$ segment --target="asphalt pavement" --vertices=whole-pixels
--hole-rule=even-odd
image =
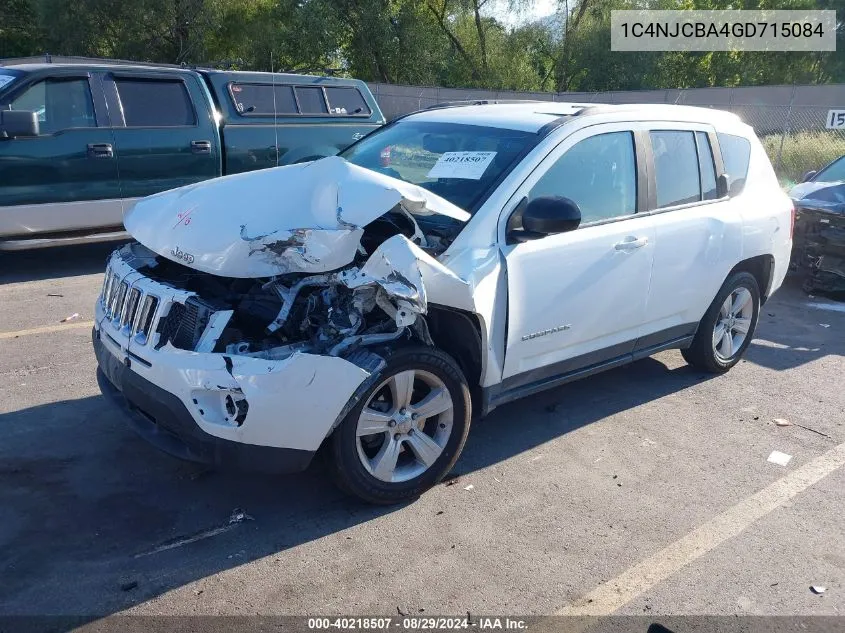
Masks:
[[[675,350],[505,406],[473,425],[465,451],[448,480],[408,505],[386,508],[365,506],[335,490],[319,461],[301,475],[274,477],[217,473],[162,455],[136,436],[98,393],[89,327],[110,244],[0,255],[0,615],[21,614],[298,614],[495,614],[845,615],[845,304],[806,295],[792,281],[764,306],[757,334],[744,361],[726,375],[715,377],[690,369]],[[792,456],[785,466],[767,461],[773,450]],[[820,596],[810,586],[826,587]]]

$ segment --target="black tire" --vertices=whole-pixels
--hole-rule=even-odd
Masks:
[[[699,324],[694,340],[689,348],[680,350],[684,358],[691,366],[714,373],[724,373],[738,363],[751,341],[758,321],[760,305],[760,291],[755,277],[747,272],[737,272],[728,278],[719,291]],[[742,288],[746,289],[750,292],[753,310],[749,329],[743,342],[734,352],[731,356],[726,359],[717,354],[713,344],[714,332],[720,314],[720,310],[727,297]]]
[[[358,398],[357,403],[348,413],[329,439],[329,461],[335,483],[344,491],[369,503],[385,505],[394,504],[416,499],[425,491],[439,482],[453,467],[463,448],[470,428],[471,408],[470,395],[466,379],[456,362],[446,353],[431,347],[408,347],[390,350],[386,356],[386,366],[364,391],[352,397]],[[427,372],[439,378],[448,391],[452,401],[452,430],[438,458],[422,474],[403,482],[387,482],[377,478],[366,469],[359,456],[358,449],[357,427],[360,414],[386,380],[398,373],[412,369]]]

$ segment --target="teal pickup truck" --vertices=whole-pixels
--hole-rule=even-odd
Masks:
[[[154,193],[223,175],[306,161],[333,155],[386,122],[366,84],[357,80],[297,75],[224,71],[138,65],[42,63],[0,67],[0,251],[122,238],[122,213],[138,199]]]

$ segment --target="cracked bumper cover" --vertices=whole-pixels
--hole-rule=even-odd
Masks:
[[[165,348],[142,358],[125,352],[108,333],[108,325],[105,330],[95,327],[92,332],[93,344],[99,366],[97,376],[102,393],[125,412],[133,429],[157,448],[179,458],[225,468],[275,473],[297,472],[306,468],[322,442],[345,412],[354,392],[370,375],[367,371],[342,359],[302,354],[297,354],[283,361],[260,361],[256,359],[232,357],[231,372],[221,354],[202,354]],[[250,406],[242,425],[226,420],[225,397],[231,394],[244,398]]]

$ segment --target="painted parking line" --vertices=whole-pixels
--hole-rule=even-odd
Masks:
[[[679,570],[740,533],[758,520],[767,515],[816,483],[845,465],[845,442],[805,464],[753,495],[743,500],[655,554],[599,586],[572,604],[558,611],[556,615],[599,616],[611,614]]]
[[[80,322],[75,322],[34,328],[15,331],[4,332],[0,332],[0,340],[6,339],[10,339],[28,335],[41,334],[84,328],[90,328],[94,326],[94,321],[82,321]]]

